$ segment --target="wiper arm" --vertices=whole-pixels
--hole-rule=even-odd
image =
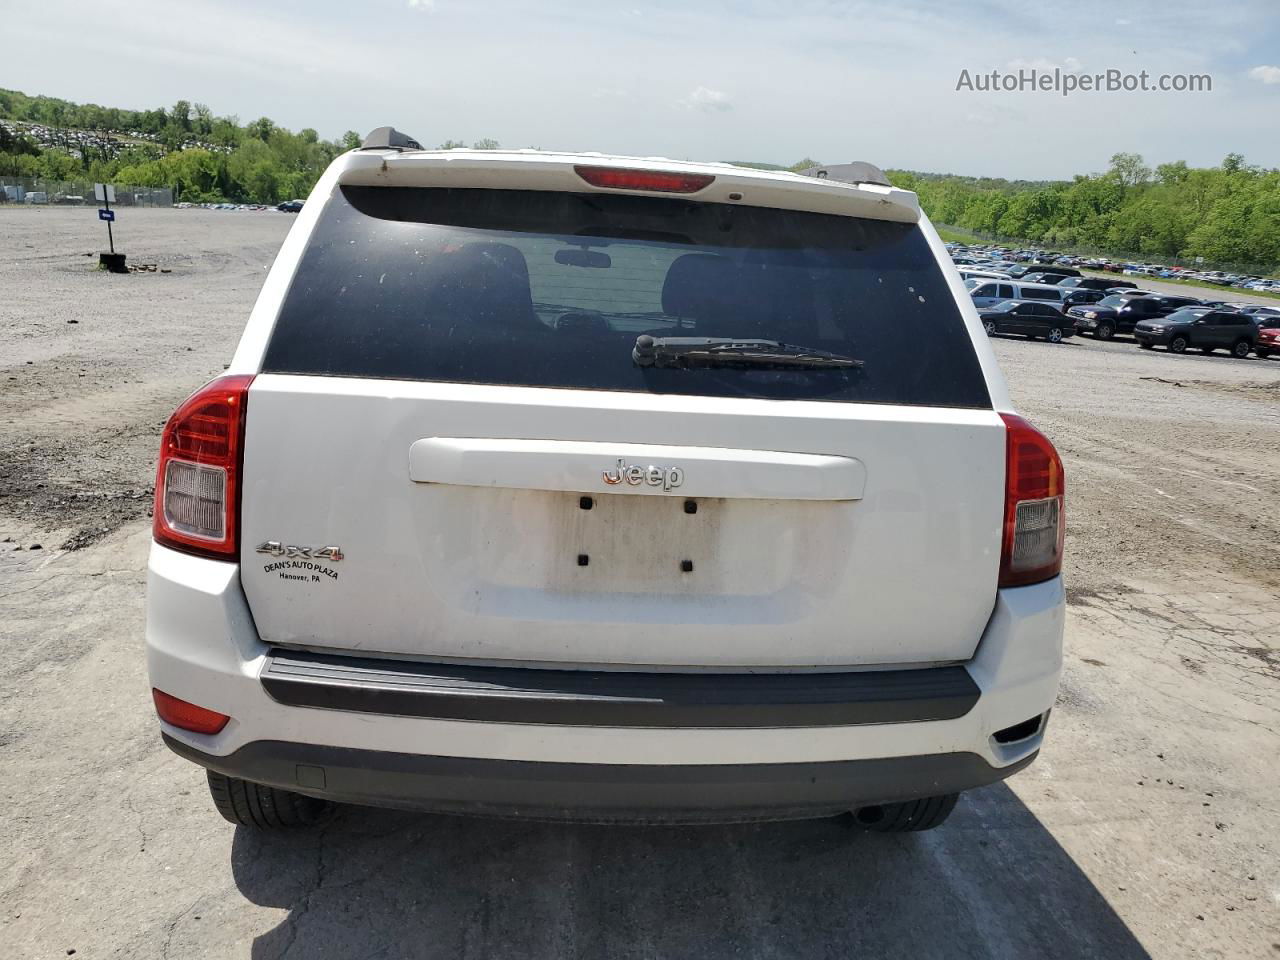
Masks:
[[[755,366],[807,368],[861,368],[864,361],[818,349],[762,339],[745,339],[721,337],[658,337],[643,335],[637,338],[632,353],[633,360],[638,366],[665,368]]]

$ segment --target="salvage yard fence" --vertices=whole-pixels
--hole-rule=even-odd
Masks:
[[[94,197],[94,183],[85,181],[61,181],[19,177],[0,176],[0,205],[15,204],[91,206],[97,203]],[[171,207],[174,201],[172,188],[163,187],[149,187],[114,184],[116,198],[112,205],[122,206]]]

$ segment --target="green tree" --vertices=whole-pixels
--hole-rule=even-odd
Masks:
[[[246,124],[245,131],[247,135],[258,139],[265,143],[271,138],[271,134],[275,131],[276,127],[273,121],[265,117],[263,117]]]
[[[1134,153],[1126,153],[1122,152],[1112,155],[1110,162],[1110,171],[1118,178],[1121,185],[1127,188],[1143,185],[1151,179],[1151,170],[1145,164],[1141,155]]]

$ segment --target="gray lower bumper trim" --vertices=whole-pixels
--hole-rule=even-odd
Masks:
[[[839,726],[955,719],[968,713],[980,696],[979,688],[964,666],[826,673],[672,673],[518,668],[443,664],[274,650],[260,676],[264,689],[275,700],[286,705],[389,715],[504,723],[674,728],[705,727],[762,728]]]
[[[652,765],[556,763],[430,756],[274,741],[253,741],[226,757],[206,754],[165,735],[165,743],[180,756],[222,774],[342,802],[489,816],[602,821],[707,822],[804,818],[831,815],[867,805],[957,792],[1001,780],[1033,762],[1034,754],[1008,767],[996,768],[974,753],[952,753],[898,758],[787,764]]]

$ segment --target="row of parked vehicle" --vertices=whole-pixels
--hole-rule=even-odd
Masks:
[[[1209,354],[1223,348],[1241,359],[1252,354],[1264,359],[1280,355],[1280,308],[1185,296],[1160,294],[1138,288],[1134,282],[1105,277],[1085,277],[1078,268],[1057,261],[1025,263],[977,259],[971,250],[956,251],[953,258],[989,335],[1009,333],[1058,342],[1078,334],[1109,341],[1118,334],[1131,334],[1141,348],[1151,349],[1159,345],[1176,354],[1195,348]]]
[[[298,213],[302,208],[305,201],[298,199],[281,202],[273,206],[265,204],[209,203],[200,203],[180,202],[173,205],[177,209],[185,209],[200,208],[212,210],[257,211],[275,210],[281,212]]]
[[[1216,271],[1206,271],[1190,267],[1115,261],[1102,258],[1087,258],[1061,254],[1053,251],[1015,250],[999,247],[969,247],[958,244],[949,244],[955,263],[959,266],[989,265],[1012,267],[1029,261],[1055,267],[1087,268],[1117,274],[1175,280],[1189,280],[1263,292],[1280,292],[1280,278],[1248,275]]]

